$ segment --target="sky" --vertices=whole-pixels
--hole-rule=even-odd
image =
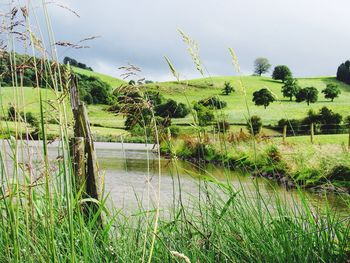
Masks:
[[[66,9],[51,5],[50,10],[56,41],[65,41],[76,42],[87,37],[96,36],[100,37],[85,43],[91,48],[75,50],[59,49],[59,57],[70,56],[90,66],[96,71],[119,77],[122,72],[117,69],[130,63],[141,68],[140,77],[156,81],[173,79],[164,57],[168,56],[183,79],[202,77],[197,71],[177,30],[181,29],[199,44],[199,54],[210,75],[236,75],[231,60],[228,48],[233,48],[237,54],[243,74],[252,74],[254,60],[258,57],[267,57],[273,66],[283,64],[288,65],[296,77],[335,75],[338,65],[350,57],[349,50],[350,39],[349,28],[350,17],[347,12],[350,8],[350,1],[346,0],[228,0],[175,0],[129,0],[125,1],[113,0],[61,0],[59,3],[68,7],[78,13],[78,17]]]

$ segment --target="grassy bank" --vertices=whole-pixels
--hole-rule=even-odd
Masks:
[[[256,176],[263,176],[277,181],[289,187],[296,187],[315,188],[327,190],[338,190],[342,192],[350,192],[350,153],[348,149],[348,135],[317,135],[314,144],[311,144],[309,136],[305,136],[289,137],[284,144],[281,138],[252,138],[249,134],[239,133],[226,135],[205,135],[202,137],[185,137],[170,141],[164,141],[161,148],[163,153],[168,156],[176,157],[194,162],[205,162],[214,163],[232,169],[237,169],[248,171]]]

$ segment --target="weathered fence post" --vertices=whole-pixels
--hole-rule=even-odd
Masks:
[[[285,144],[286,143],[287,129],[287,125],[284,125],[283,130],[283,143]]]
[[[74,122],[74,138],[71,140],[79,144],[75,146],[75,150],[72,151],[76,154],[73,159],[75,169],[75,173],[78,178],[76,178],[80,185],[80,175],[85,183],[84,194],[88,197],[101,201],[102,199],[102,189],[101,180],[99,174],[94,144],[86,109],[84,103],[80,101],[77,85],[74,75],[71,76],[70,95],[71,107],[73,112]],[[81,155],[83,151],[83,156]]]
[[[348,130],[349,128],[349,133],[348,144],[348,148],[350,151],[350,125],[349,123],[349,127]]]
[[[85,141],[83,137],[75,137],[70,140],[71,155],[73,159],[73,169],[75,177],[75,187],[77,192],[81,190],[82,188],[84,193],[86,192],[86,182],[85,161]]]
[[[310,126],[311,134],[311,142],[313,145],[314,141],[314,123],[311,123],[311,128]]]

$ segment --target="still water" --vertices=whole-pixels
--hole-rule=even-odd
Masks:
[[[234,189],[254,198],[258,185],[259,191],[265,201],[273,203],[273,197],[277,194],[280,198],[291,204],[301,202],[296,190],[287,190],[270,180],[262,178],[254,178],[249,175],[210,165],[200,169],[195,165],[188,162],[178,160],[174,162],[163,158],[159,159],[156,153],[152,150],[153,145],[137,144],[103,143],[95,143],[100,171],[104,178],[105,188],[105,194],[109,194],[109,203],[117,209],[123,208],[127,211],[134,211],[141,206],[145,209],[151,209],[159,203],[161,209],[166,209],[180,198],[185,205],[189,200],[198,199],[200,195],[200,187],[203,183],[204,178],[230,184]],[[349,214],[349,207],[341,196],[332,194],[326,194],[303,192],[311,205],[316,208],[323,208],[327,206],[343,214]],[[22,154],[24,159],[41,160],[42,156],[41,142],[31,142]],[[59,155],[57,142],[48,146],[50,160],[55,161]],[[9,151],[6,140],[0,142],[2,153]],[[12,163],[8,153],[4,157],[4,162]],[[209,187],[216,188],[217,183],[208,183]]]
[[[132,209],[141,204],[146,208],[150,207],[157,202],[159,193],[160,206],[164,208],[172,204],[174,200],[178,200],[181,189],[181,198],[185,203],[194,198],[198,199],[199,193],[199,186],[203,178],[213,178],[221,182],[228,182],[238,191],[245,191],[247,195],[255,196],[257,185],[265,200],[272,200],[276,193],[284,200],[290,203],[296,202],[299,198],[296,190],[288,190],[272,181],[264,178],[254,178],[248,175],[218,167],[209,165],[204,168],[200,169],[195,165],[188,162],[178,160],[176,163],[163,158],[159,160],[157,155],[152,150],[152,146],[148,146],[141,144],[132,144],[98,143],[96,146],[100,167],[105,176],[105,192],[109,194],[114,206],[118,208],[122,208]],[[349,213],[349,207],[340,195],[328,194],[326,198],[325,194],[305,192],[308,200],[315,207],[321,208],[327,205],[336,210],[342,213]]]

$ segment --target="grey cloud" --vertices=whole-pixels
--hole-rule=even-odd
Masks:
[[[350,2],[343,0],[332,1],[320,0],[265,0],[249,0],[245,1],[229,0],[212,1],[206,0],[179,0],[175,1],[163,0],[133,0],[125,1],[103,0],[98,1],[86,0],[76,0],[63,3],[80,13],[81,18],[77,18],[65,10],[58,8],[50,8],[54,27],[57,39],[76,41],[90,35],[101,35],[101,38],[90,42],[91,48],[86,50],[72,50],[67,53],[99,70],[111,74],[118,75],[117,67],[130,62],[141,67],[146,77],[152,79],[163,79],[170,76],[163,55],[170,57],[179,71],[189,77],[198,76],[186,51],[185,46],[176,30],[181,28],[200,44],[200,53],[203,61],[212,75],[228,75],[233,74],[227,47],[236,49],[243,72],[251,74],[254,59],[259,56],[266,56],[273,65],[280,64],[287,64],[297,76],[334,75],[338,64],[348,58],[348,45],[350,41],[350,35],[347,34],[349,21],[347,11],[350,7]]]

